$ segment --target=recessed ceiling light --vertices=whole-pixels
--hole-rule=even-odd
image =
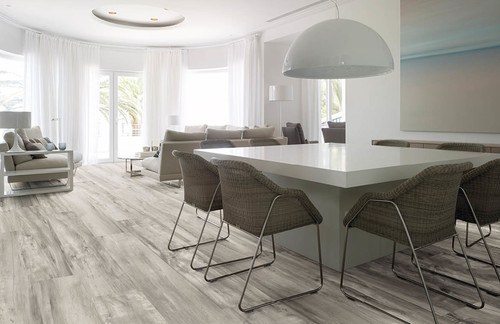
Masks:
[[[156,7],[140,5],[114,5],[112,6],[105,6],[92,10],[92,13],[98,18],[114,24],[137,27],[164,27],[176,25],[184,21],[185,17],[174,11],[161,7]],[[116,14],[120,11],[120,15]]]

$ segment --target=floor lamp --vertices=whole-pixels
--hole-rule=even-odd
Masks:
[[[282,127],[282,102],[285,101],[291,101],[294,99],[293,96],[293,87],[290,85],[271,85],[269,88],[269,101],[278,101],[280,106],[279,107],[279,123],[278,127]]]
[[[23,112],[11,111],[0,111],[0,128],[14,129],[14,137],[13,144],[11,148],[8,152],[25,152],[20,147],[18,143],[18,138],[17,134],[16,129],[21,128],[27,128],[31,127],[31,112],[27,112],[21,111]]]

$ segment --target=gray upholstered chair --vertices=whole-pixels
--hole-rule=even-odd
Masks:
[[[305,138],[304,132],[302,127],[300,123],[298,123],[286,122],[286,127],[282,127],[282,130],[283,136],[288,138],[288,144],[306,144],[309,142]]]
[[[326,143],[345,143],[346,141],[346,132],[345,128],[321,128],[325,144]]]
[[[234,145],[230,140],[224,139],[214,139],[212,140],[205,140],[200,143],[200,147],[201,149],[220,148],[230,148],[234,147]]]
[[[280,145],[280,142],[275,139],[271,138],[255,138],[250,140],[250,145],[253,146],[269,146]]]
[[[485,148],[484,145],[480,144],[472,143],[456,143],[450,142],[448,143],[443,143],[437,146],[436,149],[445,150],[463,151],[476,152],[485,152]]]
[[[402,147],[410,147],[410,143],[406,141],[402,140],[377,140],[373,145],[383,146]]]
[[[491,235],[491,224],[498,222],[500,219],[500,158],[486,163],[464,174],[462,180],[457,202],[456,219],[466,222],[466,246],[470,247],[482,240],[490,261],[472,257],[469,258],[492,265],[498,280],[500,281],[500,276],[489,246],[485,238]],[[480,235],[479,239],[469,243],[469,223],[476,224]],[[484,235],[481,226],[489,226],[489,233]],[[455,250],[454,241],[453,242],[453,250],[458,254],[463,256],[463,254]]]
[[[388,239],[394,242],[393,247],[392,270],[396,276],[423,287],[435,322],[437,323],[437,318],[429,294],[428,289],[459,301],[458,298],[447,293],[440,289],[428,288],[425,281],[416,251],[421,248],[452,237],[458,240],[481,302],[479,306],[462,300],[466,305],[477,309],[484,307],[484,301],[464,249],[458,237],[455,227],[455,213],[458,191],[463,172],[473,167],[471,163],[457,164],[434,166],[428,168],[399,185],[391,191],[379,193],[368,193],[362,196],[345,217],[344,224],[347,228],[345,240],[340,286],[341,291],[349,298],[360,301],[378,309],[391,316],[397,317],[371,304],[367,301],[346,292],[344,285],[345,263],[349,232],[350,228],[356,228]],[[410,247],[412,256],[419,273],[421,283],[406,277],[395,270],[396,243]]]
[[[210,240],[205,242],[201,242],[204,230],[211,212],[222,210],[222,200],[220,188],[220,182],[218,174],[217,167],[199,156],[191,153],[174,150],[171,154],[178,159],[180,165],[184,183],[184,198],[169,240],[168,247],[169,251],[175,251],[192,247],[196,247],[191,262],[191,267],[196,270],[201,269],[205,267],[195,267],[194,262],[198,249],[199,245],[213,242],[215,240]],[[204,221],[197,243],[193,244],[189,244],[173,248],[172,243],[177,227],[183,211],[185,203],[199,210],[206,212]],[[220,239],[226,239],[229,235],[229,226],[227,229],[227,236]]]
[[[245,283],[238,306],[240,310],[246,312],[281,301],[316,292],[320,290],[323,284],[319,225],[322,221],[322,216],[302,190],[282,188],[270,180],[259,171],[245,162],[226,160],[214,160],[213,162],[217,165],[221,182],[222,200],[224,208],[223,217],[223,222],[236,227],[256,237],[255,251],[249,268],[212,278],[208,277],[217,246],[217,241],[215,241],[212,252],[205,274],[206,281],[214,281],[224,277],[248,271]],[[313,289],[249,307],[242,307],[243,301],[253,270],[273,263],[276,256],[274,241],[274,234],[279,233],[308,225],[316,225],[319,260],[320,282],[319,286]],[[254,265],[260,250],[262,252],[262,240],[264,236],[271,236],[273,260]],[[219,231],[223,228],[221,223]]]

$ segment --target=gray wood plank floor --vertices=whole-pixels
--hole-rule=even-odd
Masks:
[[[398,323],[394,319],[363,304],[349,300],[339,290],[340,273],[326,268],[324,287],[319,293],[261,309],[247,314],[241,312],[236,308],[246,275],[233,276],[213,283],[204,282],[202,273],[189,269],[192,250],[168,251],[167,243],[182,201],[183,191],[143,176],[131,178],[124,172],[122,164],[101,164],[81,167],[77,172],[74,192],[0,199],[0,323],[288,323]],[[412,323],[430,323],[432,318],[422,289],[395,278],[390,269],[391,258],[386,257],[350,270],[347,279],[349,286],[390,312]],[[317,284],[317,266],[306,259],[279,247],[277,261],[271,266],[255,271],[254,281],[247,300],[255,302],[306,289]],[[431,293],[441,323],[500,323],[500,298],[485,293],[486,305],[483,310],[475,310],[437,294]],[[467,279],[464,260],[452,254],[449,240],[420,251],[424,265]],[[255,239],[237,230],[232,230],[230,239],[220,244],[219,260],[252,254]],[[194,242],[202,221],[194,214],[194,209],[187,207],[185,216],[180,226],[177,244]],[[478,300],[474,290],[444,279],[427,275],[429,284],[471,300]],[[489,266],[471,261],[481,285],[500,292],[500,285]],[[416,276],[406,250],[398,253],[398,266],[401,271]],[[500,264],[500,226],[495,226],[490,241]],[[211,246],[201,248],[200,260],[207,259]],[[485,255],[482,245],[470,249],[471,254]],[[215,234],[215,227],[209,227],[206,238]],[[462,236],[464,226],[459,225]],[[271,255],[265,252],[264,259]]]

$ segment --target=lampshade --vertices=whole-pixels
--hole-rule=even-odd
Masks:
[[[290,101],[294,99],[293,94],[293,87],[290,85],[271,85],[269,88],[269,101]]]
[[[14,111],[0,111],[0,128],[7,128],[11,129],[22,128],[27,128],[31,127],[31,112],[27,112],[23,111],[22,112]]]
[[[296,78],[315,79],[340,79],[357,78],[384,74],[392,72],[394,68],[394,63],[392,55],[386,43],[376,31],[361,23],[346,19],[335,19],[323,21],[309,28],[300,34],[291,45],[286,55],[282,71],[285,76]]]
[[[180,116],[178,115],[169,115],[168,118],[167,123],[168,121],[168,125],[180,125]]]

